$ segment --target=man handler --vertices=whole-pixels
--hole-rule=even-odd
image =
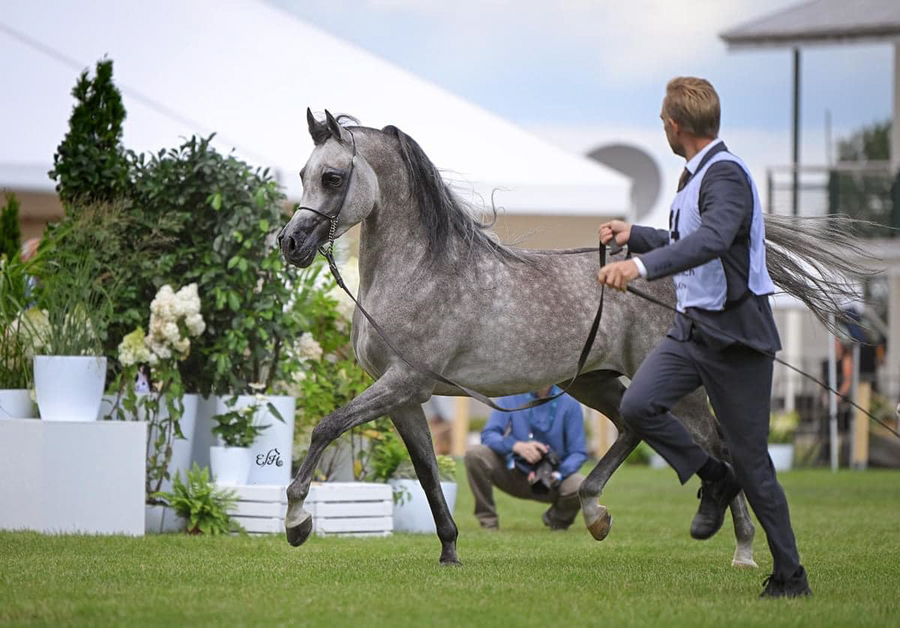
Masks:
[[[599,281],[622,291],[638,276],[651,280],[674,275],[678,313],[673,326],[638,369],[621,403],[621,414],[627,425],[671,464],[684,484],[695,472],[701,479],[700,504],[691,526],[692,537],[707,540],[721,528],[728,505],[742,489],[766,533],[774,564],[773,573],[766,581],[762,597],[793,597],[811,594],[805,570],[800,563],[786,499],[767,451],[773,359],[756,349],[772,354],[782,348],[767,297],[775,290],[766,268],[764,223],[757,191],[746,164],[730,153],[718,135],[720,116],[719,97],[710,83],[702,79],[680,77],[668,82],[661,113],[665,134],[673,152],[687,160],[669,216],[669,231],[631,225],[617,220],[600,225],[600,241],[628,245],[630,254],[641,255],[600,268]],[[707,454],[669,410],[676,402],[702,385],[706,390],[732,457],[734,467]]]

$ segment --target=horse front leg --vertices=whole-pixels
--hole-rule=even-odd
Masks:
[[[456,552],[456,543],[458,531],[447,504],[441,487],[438,466],[432,443],[431,435],[425,415],[420,404],[411,404],[397,409],[390,415],[406,446],[409,453],[418,478],[425,492],[435,521],[437,534],[442,544],[440,565],[460,565]]]
[[[309,537],[313,526],[311,515],[303,508],[315,470],[325,449],[336,439],[348,430],[384,415],[391,415],[396,407],[416,401],[420,403],[427,398],[427,393],[419,383],[400,369],[392,367],[369,388],[345,406],[334,411],[321,420],[312,431],[310,447],[295,478],[287,488],[288,507],[285,519],[285,526],[288,542],[293,546],[299,546]]]

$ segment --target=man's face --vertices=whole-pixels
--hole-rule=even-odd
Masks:
[[[664,100],[662,111],[660,115],[668,143],[675,154],[684,157],[685,153],[684,147],[679,138],[680,132],[677,123],[666,115],[665,101]]]

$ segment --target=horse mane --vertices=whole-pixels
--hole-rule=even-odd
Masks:
[[[462,243],[463,253],[458,261],[468,258],[476,250],[485,251],[505,263],[512,261],[528,261],[520,253],[500,243],[488,229],[495,224],[497,217],[497,208],[491,203],[492,220],[485,224],[473,218],[477,208],[459,198],[444,181],[439,171],[416,141],[398,128],[391,125],[383,128],[382,132],[398,139],[401,157],[408,177],[410,193],[414,194],[419,207],[419,217],[427,238],[426,264],[445,263],[455,244]]]

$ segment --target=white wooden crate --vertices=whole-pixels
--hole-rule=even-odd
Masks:
[[[313,516],[313,529],[317,534],[332,536],[386,536],[391,534],[393,529],[393,500],[391,487],[386,484],[351,482],[336,483],[313,483],[303,507]],[[284,532],[283,521],[287,508],[286,487],[278,485],[223,485],[220,487],[236,492],[238,500],[228,513],[251,534],[279,534]]]

